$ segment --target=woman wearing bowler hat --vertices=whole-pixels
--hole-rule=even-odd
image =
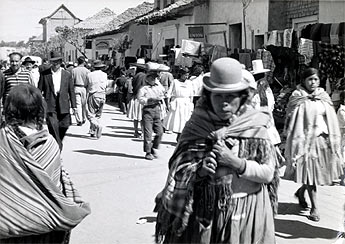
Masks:
[[[169,162],[169,172],[167,181],[163,190],[156,199],[157,203],[156,210],[158,211],[156,229],[156,241],[161,243],[275,243],[273,213],[277,206],[277,188],[278,178],[274,147],[268,136],[266,126],[270,118],[268,111],[260,111],[253,109],[246,109],[247,105],[249,83],[243,73],[241,65],[237,60],[230,58],[220,58],[213,62],[210,73],[206,74],[203,80],[203,92],[190,119],[186,124],[174,153]]]

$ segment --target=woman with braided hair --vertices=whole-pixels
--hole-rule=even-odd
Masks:
[[[4,108],[5,124],[0,130],[0,162],[1,166],[0,185],[0,197],[1,201],[0,208],[0,243],[68,243],[70,230],[82,221],[90,212],[89,205],[82,201],[71,181],[68,174],[61,164],[60,150],[56,141],[43,126],[45,115],[45,102],[41,94],[40,90],[31,85],[18,85],[11,90],[6,100]]]

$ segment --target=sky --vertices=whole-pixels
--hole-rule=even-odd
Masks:
[[[77,17],[83,20],[95,14],[106,7],[110,9],[117,14],[120,14],[128,8],[135,7],[145,1],[148,2],[152,2],[155,0],[0,0],[0,40],[9,41],[28,41],[29,37],[38,36],[42,33],[42,25],[38,23],[40,19],[50,15],[62,4],[63,4]]]

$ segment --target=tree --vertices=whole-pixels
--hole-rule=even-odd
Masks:
[[[60,38],[66,42],[69,43],[75,47],[83,56],[87,57],[85,53],[85,44],[84,46],[85,41],[85,37],[88,32],[88,30],[79,29],[71,27],[65,26],[63,27],[59,26],[58,28],[57,26],[55,30],[58,34],[59,38]]]
[[[120,38],[116,39],[114,37],[112,41],[110,44],[111,48],[121,54],[120,60],[120,64],[124,65],[124,61],[125,55],[126,50],[130,49],[133,41],[133,39],[129,39],[129,35],[127,34],[123,34]]]

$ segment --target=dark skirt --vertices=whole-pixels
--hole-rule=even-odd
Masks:
[[[174,233],[171,228],[167,230],[163,243],[201,243],[205,244],[214,243],[223,243],[240,244],[245,243],[268,244],[275,243],[275,234],[273,214],[268,192],[266,186],[262,186],[262,188],[259,192],[240,197],[231,197],[226,207],[217,200],[214,209],[212,219],[210,223],[206,223],[201,220],[198,213],[201,205],[207,204],[207,199],[199,199],[196,195],[193,207],[194,211],[189,220],[186,230],[179,236]]]

